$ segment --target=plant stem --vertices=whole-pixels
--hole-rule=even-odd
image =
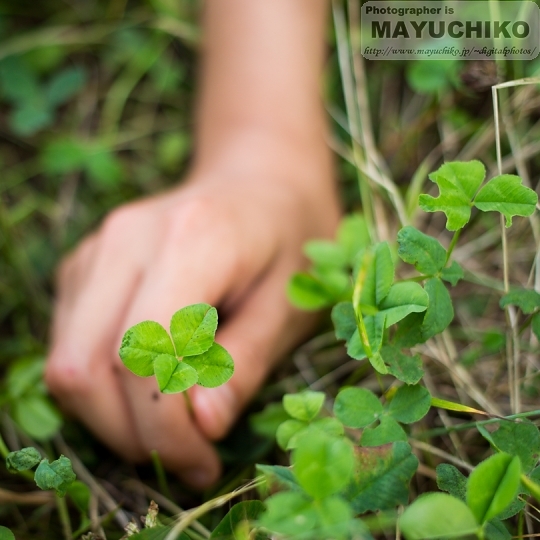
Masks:
[[[193,417],[193,405],[191,400],[187,391],[184,391],[183,394],[187,409],[190,417]]]
[[[488,420],[484,420],[476,422],[469,422],[453,426],[442,428],[437,428],[420,433],[416,436],[419,438],[430,438],[447,434],[454,431],[460,431],[468,429],[475,428],[479,425],[485,425],[505,421],[510,421],[521,418],[525,418],[533,416],[540,416],[540,410],[535,410],[511,415],[501,418],[493,418]]]
[[[172,500],[172,498],[167,481],[165,472],[161,461],[158,452],[155,450],[151,450],[151,457],[160,490],[163,495]]]
[[[447,251],[447,254],[445,262],[445,266],[447,265],[450,259],[452,253],[456,245],[461,233],[462,229],[457,229],[459,230],[455,231],[450,243],[449,247]]]
[[[0,454],[2,455],[3,459],[6,459],[8,454],[9,454],[9,450],[4,441],[0,432]]]
[[[65,498],[56,495],[56,503],[59,516],[61,522],[64,535],[66,540],[72,540],[72,530]]]

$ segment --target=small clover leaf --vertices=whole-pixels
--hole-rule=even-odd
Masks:
[[[214,342],[214,338],[218,323],[218,317],[217,310],[208,304],[200,303],[185,307],[176,312],[172,317],[170,327],[171,333],[177,356],[190,356],[202,354],[208,350]]]
[[[464,502],[450,495],[443,493],[428,493],[415,500],[403,513],[399,519],[399,525],[407,540],[431,539],[444,537],[449,538],[462,538],[473,534],[477,531],[478,527],[474,514]]]
[[[490,457],[478,465],[473,471],[469,477],[467,484],[466,502],[479,523],[483,524],[499,514],[511,504],[517,494],[520,483],[521,467],[519,458],[504,453],[500,453]]]
[[[324,392],[305,391],[297,394],[286,394],[283,399],[283,404],[286,411],[291,417],[305,422],[309,422],[317,416],[321,409],[324,403],[325,396]]]
[[[320,430],[310,427],[304,431],[298,441],[292,457],[295,475],[302,488],[315,499],[320,499],[334,494],[346,486],[349,482],[353,473],[354,465],[354,450],[350,441],[343,437],[333,437]]]
[[[357,273],[357,288],[360,280],[362,280],[359,300],[360,306],[376,306],[386,297],[390,290],[394,279],[394,265],[388,243],[384,242],[376,245],[373,254],[367,253],[362,265]],[[365,275],[361,277],[362,271],[365,264]]]
[[[14,535],[11,530],[3,526],[0,526],[0,540],[16,540]]]
[[[202,386],[211,388],[219,386],[225,383],[232,377],[234,370],[234,363],[229,353],[223,347],[215,343],[205,352],[196,356],[185,357],[182,363],[187,364],[193,368],[198,373],[198,384]]]
[[[512,225],[512,216],[529,216],[533,214],[538,200],[537,194],[531,189],[522,185],[522,179],[515,175],[503,174],[492,179],[481,188],[474,200],[474,205],[479,209],[483,211],[497,211],[503,214],[506,219],[506,228]]]
[[[453,465],[443,463],[436,466],[436,481],[439,489],[447,492],[453,496],[465,502],[466,496],[467,478]]]
[[[334,413],[337,419],[347,427],[360,428],[370,425],[382,415],[383,411],[383,407],[376,395],[369,390],[362,388],[353,387],[341,390],[337,396],[334,405]]]
[[[454,286],[464,277],[464,273],[462,268],[456,261],[452,261],[450,266],[442,269],[440,273],[441,278],[446,281],[450,283]]]
[[[308,425],[308,423],[303,421],[291,419],[282,423],[278,428],[276,434],[276,440],[278,444],[281,449],[286,450],[294,448],[296,444],[290,444],[296,434],[305,429]]]
[[[425,285],[425,291],[429,298],[429,304],[424,317],[421,327],[421,334],[424,341],[443,331],[452,321],[454,317],[454,312],[451,298],[447,288],[439,278],[430,278]]]
[[[338,268],[342,268],[346,266],[348,261],[347,253],[344,247],[331,241],[325,240],[312,240],[303,245],[303,250],[306,256],[312,261],[314,265],[322,267]]]
[[[399,245],[398,254],[401,259],[405,262],[413,265],[420,273],[428,275],[434,275],[444,268],[446,261],[446,251],[440,243],[434,238],[423,233],[411,226],[407,226],[399,231],[397,240]]]
[[[179,362],[176,357],[166,354],[157,356],[154,363],[155,373],[159,388],[162,393],[168,394],[182,392],[186,390],[198,382],[198,374],[192,367],[183,362]]]
[[[418,421],[426,415],[431,406],[431,396],[427,389],[420,385],[406,385],[399,388],[393,398],[388,408],[388,413],[397,421],[408,424]]]
[[[383,314],[386,316],[386,328],[398,322],[411,313],[426,311],[429,303],[428,293],[417,283],[413,282],[398,282],[393,285],[387,295],[379,306],[379,317]]]
[[[35,472],[34,479],[38,487],[44,490],[54,489],[59,496],[63,497],[69,487],[75,480],[76,476],[72,468],[71,461],[66,457],[61,454],[60,458],[50,463],[46,458],[42,460]]]
[[[331,305],[334,299],[331,293],[323,283],[313,276],[307,273],[297,273],[292,277],[287,286],[287,295],[290,302],[298,308],[309,311],[315,311]]]
[[[356,464],[354,478],[345,491],[344,495],[349,501],[355,513],[359,514],[369,511],[376,511],[390,509],[400,504],[406,504],[409,497],[408,485],[411,478],[418,466],[418,459],[412,454],[410,445],[403,441],[397,441],[391,444],[377,447],[361,447],[356,449]]]
[[[357,360],[361,360],[367,357],[366,345],[369,347],[370,357],[372,357],[380,350],[383,339],[385,324],[385,317],[379,315],[375,316],[369,316],[363,317],[364,327],[367,334],[362,338],[358,329],[353,334],[348,343],[347,351],[348,355]]]
[[[361,249],[366,247],[371,244],[371,240],[365,217],[359,214],[352,214],[343,218],[338,228],[337,237],[339,243],[345,250],[349,263],[353,264],[356,257]]]
[[[386,346],[381,349],[381,354],[388,368],[389,373],[406,384],[415,384],[423,377],[424,373],[420,356],[418,354],[412,357],[405,354],[397,347],[390,346]]]
[[[378,426],[374,427],[368,427],[363,430],[361,438],[361,445],[367,447],[380,446],[398,441],[407,441],[408,439],[407,435],[399,423],[390,417],[382,417]]]
[[[540,307],[540,294],[534,290],[524,289],[517,289],[512,291],[511,291],[503,296],[500,301],[500,307],[504,308],[509,305],[515,305],[519,307],[524,314],[531,314]]]
[[[42,458],[39,452],[33,447],[28,447],[20,450],[8,453],[6,457],[6,466],[9,472],[14,473],[31,469],[40,462]]]
[[[421,195],[419,201],[421,208],[427,212],[443,211],[447,217],[446,228],[451,231],[459,230],[466,225],[470,218],[473,197],[484,180],[485,174],[485,167],[480,161],[471,161],[469,162],[451,162],[443,164],[440,168],[428,177],[437,184],[440,192],[439,198],[435,198],[428,195]]]
[[[347,342],[349,341],[356,330],[357,326],[354,309],[351,302],[341,302],[336,304],[332,310],[331,317],[334,325],[336,338],[345,340]]]
[[[165,329],[159,323],[152,321],[143,321],[128,329],[124,335],[119,353],[120,357],[127,368],[135,374],[142,377],[147,377],[154,374],[154,362],[157,356],[164,354],[175,356],[175,352],[173,344]]]

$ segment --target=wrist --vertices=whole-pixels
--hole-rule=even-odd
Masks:
[[[272,182],[283,182],[296,187],[326,184],[333,187],[334,181],[331,152],[325,140],[324,132],[321,128],[318,135],[313,132],[303,137],[281,131],[265,129],[259,126],[250,126],[234,130],[229,130],[226,135],[217,137],[213,140],[200,140],[196,150],[192,176],[214,182],[247,181],[251,183],[257,179],[272,178]]]

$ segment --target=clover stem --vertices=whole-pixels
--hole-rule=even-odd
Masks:
[[[187,409],[190,417],[193,417],[193,405],[189,395],[187,391],[185,391],[181,394],[183,394]]]
[[[166,475],[161,460],[157,451],[152,449],[151,453],[151,457],[157,479],[160,490],[160,492],[170,499],[172,499],[168,484],[166,479]]]
[[[9,450],[6,445],[0,433],[0,453],[4,459],[6,459],[8,454],[9,454]]]
[[[373,356],[373,353],[370,344],[362,314],[359,308],[356,313],[356,317],[358,332],[359,330],[360,339],[364,348],[365,353],[369,357]]]
[[[73,538],[71,525],[69,517],[69,514],[66,503],[65,498],[58,495],[56,495],[56,504],[63,531],[66,540],[70,540]]]
[[[446,266],[450,259],[452,253],[456,245],[462,230],[463,229],[458,229],[454,234],[451,240],[449,247],[447,251],[447,254],[444,267],[445,266]]]

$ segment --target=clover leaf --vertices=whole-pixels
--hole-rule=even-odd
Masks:
[[[522,185],[522,179],[515,175],[506,174],[495,177],[485,184],[475,197],[474,204],[477,208],[483,211],[497,211],[503,214],[506,219],[506,228],[512,225],[512,216],[529,216],[533,214],[538,200],[538,196],[533,190]]]
[[[217,309],[207,304],[201,303],[199,304],[191,305],[181,309],[174,314],[171,320],[170,328],[173,341],[178,356],[191,356],[201,354],[207,351],[213,343],[218,321]]]
[[[172,316],[170,328],[172,339],[167,332],[159,323],[152,321],[144,321],[135,325],[127,330],[123,338],[119,354],[125,366],[136,375],[144,377],[155,375],[160,392],[167,394],[183,392],[195,384],[207,387],[216,387],[228,381],[234,372],[234,363],[229,353],[214,341],[218,320],[217,310],[208,304],[200,303],[182,308]]]
[[[465,226],[470,218],[473,197],[483,181],[486,173],[484,165],[478,161],[469,162],[451,162],[443,164],[438,170],[429,175],[430,179],[438,185],[440,194],[437,198],[427,195],[421,195],[419,200],[421,208],[427,212],[443,211],[447,217],[446,228],[451,231],[455,231]]]
[[[72,468],[71,461],[66,457],[61,455],[59,459],[49,463],[48,459],[43,459],[40,463],[35,472],[34,479],[38,487],[44,490],[54,489],[59,496],[63,497],[71,484],[76,480],[76,476]]]

